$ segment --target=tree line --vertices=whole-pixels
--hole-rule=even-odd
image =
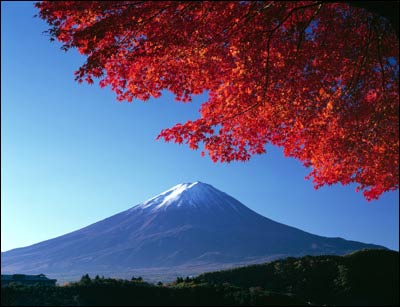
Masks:
[[[393,306],[399,304],[399,277],[398,252],[387,250],[364,250],[344,256],[307,256],[299,258],[292,257],[263,264],[202,274],[196,277],[179,277],[173,282],[166,284],[160,282],[153,284],[144,281],[142,277],[134,277],[130,280],[115,279],[96,276],[92,278],[87,274],[83,275],[80,281],[57,287],[11,285],[1,288],[1,306],[165,306],[289,306],[324,305]]]

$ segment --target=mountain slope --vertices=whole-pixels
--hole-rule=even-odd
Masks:
[[[166,268],[182,266],[215,267],[231,264],[256,263],[287,256],[330,254],[343,254],[365,248],[384,248],[379,246],[335,238],[327,238],[311,234],[289,226],[273,221],[254,212],[230,196],[205,183],[196,182],[178,185],[130,209],[71,233],[30,246],[2,253],[1,265],[3,273],[25,273],[29,274],[46,273],[50,276],[74,272],[78,275],[87,272],[106,273],[111,272],[116,273],[136,269]]]

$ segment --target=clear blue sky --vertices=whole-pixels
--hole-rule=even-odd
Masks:
[[[29,245],[73,231],[129,208],[179,183],[199,181],[206,182],[231,195],[255,211],[272,219],[316,234],[384,245],[399,250],[399,191],[384,194],[380,200],[368,203],[360,193],[354,193],[355,186],[331,186],[315,191],[311,182],[304,179],[308,172],[297,160],[284,158],[281,149],[267,146],[268,153],[254,158],[247,163],[215,164],[207,157],[201,157],[199,151],[191,151],[186,146],[154,140],[161,129],[197,117],[200,104],[208,98],[203,94],[190,104],[177,103],[167,92],[160,99],[147,102],[118,103],[110,89],[102,89],[97,85],[77,84],[73,73],[85,60],[74,50],[64,53],[58,43],[51,43],[42,32],[47,29],[45,22],[32,16],[37,13],[31,2],[1,2],[1,251]]]

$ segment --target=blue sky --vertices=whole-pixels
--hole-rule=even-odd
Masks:
[[[332,186],[314,190],[312,182],[304,179],[308,172],[298,161],[283,156],[281,149],[267,146],[268,154],[254,157],[246,163],[215,164],[207,157],[200,157],[200,151],[189,150],[187,146],[155,140],[161,129],[197,117],[200,104],[208,98],[202,94],[189,104],[175,102],[171,94],[166,93],[159,99],[146,102],[118,103],[110,89],[102,89],[97,85],[77,84],[72,73],[85,61],[76,51],[62,52],[58,43],[50,43],[47,36],[41,33],[47,28],[45,22],[32,16],[37,13],[31,2],[2,2],[1,7],[1,251],[29,245],[73,231],[129,208],[179,183],[199,181],[206,182],[231,195],[255,211],[274,220],[316,234],[384,245],[392,249],[399,250],[399,191],[384,194],[379,201],[367,202],[360,193],[355,193],[355,186]]]

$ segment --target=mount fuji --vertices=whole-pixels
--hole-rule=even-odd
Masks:
[[[2,253],[1,262],[2,274],[37,274],[44,273],[49,276],[61,280],[74,280],[86,273],[125,278],[139,274],[151,280],[172,278],[179,275],[188,275],[246,264],[257,263],[290,256],[330,254],[340,255],[366,248],[386,248],[381,246],[335,238],[329,238],[316,235],[276,222],[256,213],[232,197],[208,184],[199,182],[179,184],[156,196],[127,210],[73,232],[26,247],[15,249]]]

